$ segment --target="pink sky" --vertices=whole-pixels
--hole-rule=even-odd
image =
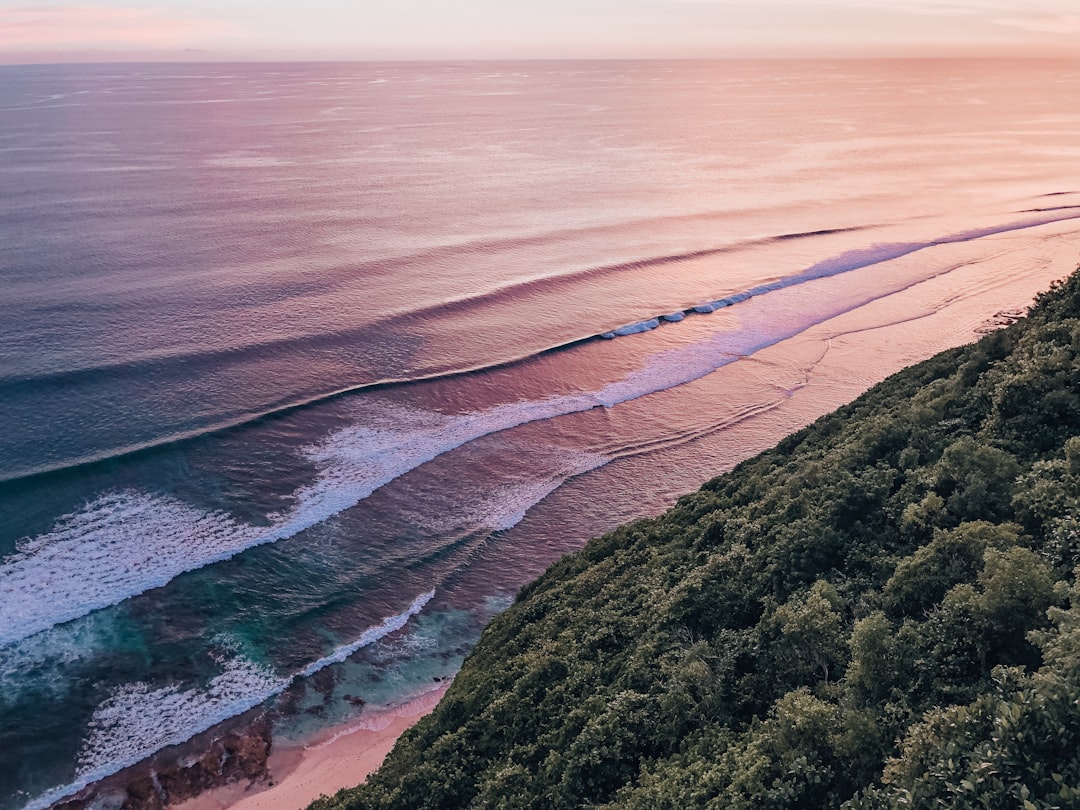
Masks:
[[[143,58],[411,58],[833,56],[934,56],[951,55],[1080,57],[1080,3],[1076,0],[862,0],[749,2],[732,0],[348,0],[309,0],[305,3],[243,0],[151,0],[112,5],[69,5],[37,0],[33,6],[0,6],[0,62]]]
[[[229,26],[211,17],[183,17],[163,10],[96,6],[70,6],[52,8],[0,7],[0,52],[43,49],[114,48],[162,48],[175,47],[229,31]]]

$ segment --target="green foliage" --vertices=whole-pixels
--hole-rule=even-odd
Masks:
[[[314,808],[747,808],[1080,808],[1080,589],[1080,277],[1078,273],[1039,298],[1028,318],[967,347],[943,353],[887,380],[850,404],[686,496],[664,516],[623,526],[555,564],[490,625],[438,708],[403,736],[383,766],[364,786],[321,799]]]
[[[829,683],[830,667],[834,673],[845,658],[848,632],[841,612],[842,604],[835,588],[827,582],[819,579],[807,593],[795,596],[774,612],[774,620],[778,627],[780,637],[773,650],[773,656],[781,669],[801,682],[812,684],[818,680]]]
[[[933,709],[908,729],[897,754],[888,761],[880,784],[865,789],[845,807],[851,810],[947,806],[953,808],[1035,808],[1043,810],[1080,807],[1080,607],[1080,593],[1074,584],[1069,610],[1052,609],[1053,629],[1037,635],[1044,654],[1044,665],[1034,673],[1002,666],[993,670],[993,687],[967,705]]]
[[[932,541],[899,562],[882,590],[882,602],[893,615],[918,617],[942,601],[948,591],[957,584],[974,582],[982,567],[987,548],[1003,549],[1016,545],[1020,528],[1010,524],[998,525],[981,521],[972,523],[965,523],[950,531],[935,531]]]

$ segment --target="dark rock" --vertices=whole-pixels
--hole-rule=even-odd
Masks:
[[[327,667],[316,672],[307,679],[309,687],[326,698],[329,698],[333,691],[338,679],[338,675],[334,668]]]
[[[133,780],[126,786],[126,796],[121,806],[122,810],[131,810],[136,807],[142,810],[159,810],[165,806],[158,781],[151,775],[144,775]]]
[[[252,712],[195,737],[190,742],[163,750],[147,760],[86,788],[74,797],[55,806],[55,810],[89,810],[93,808],[112,807],[121,810],[161,810],[194,797],[207,790],[240,781],[251,783],[270,779],[267,764],[272,745],[271,723],[266,714]]]

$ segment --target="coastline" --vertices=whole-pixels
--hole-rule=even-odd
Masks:
[[[947,348],[969,342],[1011,320],[1019,307],[1025,309],[1033,294],[1057,278],[1067,246],[1057,245],[1052,261],[1037,262],[1027,274],[1011,274],[1013,261],[1001,261],[990,275],[985,265],[963,266],[833,318],[781,342],[762,349],[726,367],[723,385],[749,391],[765,386],[784,393],[775,404],[747,419],[736,419],[723,431],[727,437],[720,452],[711,456],[710,466],[719,474],[774,444],[784,437],[851,400],[890,374]],[[450,683],[442,682],[426,693],[390,709],[363,713],[348,724],[330,727],[302,743],[274,741],[261,775],[209,789],[169,807],[193,810],[299,810],[322,795],[359,784],[381,764],[401,734],[434,708]],[[677,482],[683,492],[698,487],[702,478]],[[120,785],[123,776],[108,781]]]
[[[238,782],[207,791],[185,802],[172,806],[177,810],[299,810],[324,794],[331,795],[343,788],[360,784],[380,766],[400,736],[435,707],[451,683],[443,682],[436,688],[398,707],[377,712],[346,725],[328,728],[307,743],[276,745],[267,762],[268,780],[245,784]]]
[[[790,376],[786,402],[761,420],[768,424],[743,435],[742,426],[733,426],[732,435],[737,448],[730,457],[716,459],[718,473],[780,441],[783,437],[848,402],[889,375],[945,349],[967,343],[1010,323],[1027,305],[1032,295],[1060,276],[1054,261],[1030,276],[1000,277],[995,284],[978,285],[978,268],[957,269],[952,277],[933,279],[836,318],[781,343],[761,350],[740,367],[747,382],[763,374],[776,383]],[[268,760],[269,783],[232,784],[210,791],[175,807],[184,810],[299,810],[320,796],[362,783],[385,759],[400,735],[434,709],[450,684],[446,683],[398,708],[377,713],[346,726],[328,728],[306,745],[279,745]],[[955,291],[965,287],[974,292],[956,298]],[[811,371],[803,378],[801,368]]]

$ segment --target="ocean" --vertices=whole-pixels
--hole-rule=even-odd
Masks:
[[[258,706],[272,712],[275,740],[302,742],[433,690],[455,673],[485,624],[555,559],[619,524],[659,513],[683,494],[900,368],[993,326],[1076,266],[1080,233],[1080,63],[1029,61],[895,61],[123,64],[0,67],[0,797],[0,810],[43,807]]]

